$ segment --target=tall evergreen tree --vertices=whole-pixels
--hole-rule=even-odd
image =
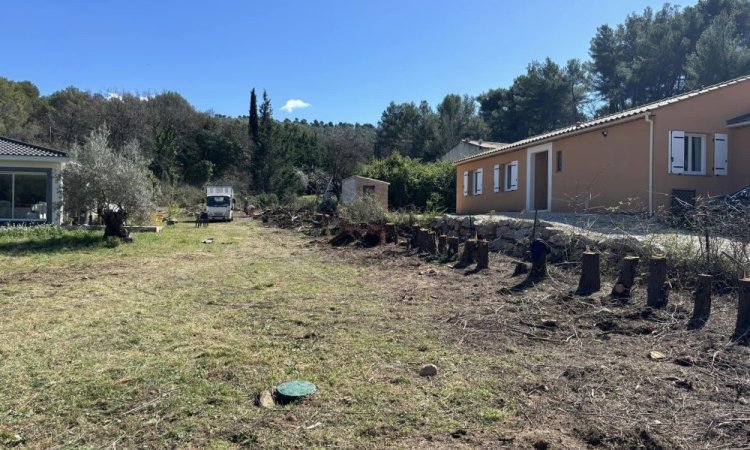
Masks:
[[[248,129],[248,135],[251,143],[255,144],[258,142],[259,134],[259,122],[258,115],[257,100],[256,95],[254,87],[251,91],[250,102],[249,116]]]
[[[263,101],[260,108],[259,117],[257,142],[253,146],[251,169],[251,173],[255,190],[259,192],[270,192],[272,187],[272,181],[274,177],[275,165],[273,159],[274,123],[272,116],[272,112],[271,103],[266,91],[263,92]]]

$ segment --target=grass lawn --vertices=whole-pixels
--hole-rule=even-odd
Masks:
[[[492,440],[498,424],[521,414],[519,403],[504,386],[498,370],[522,374],[524,370],[500,356],[470,351],[456,342],[440,339],[429,298],[418,289],[406,300],[387,278],[387,274],[321,250],[304,236],[243,220],[199,229],[183,223],[157,234],[138,234],[134,244],[111,247],[86,232],[51,233],[29,240],[20,235],[0,237],[0,447],[39,448],[283,448],[444,447],[473,444],[450,436],[468,430]],[[319,394],[305,402],[265,410],[253,404],[259,392],[289,379],[306,379],[318,384]],[[437,363],[441,372],[434,380],[417,376],[423,363]],[[215,238],[212,244],[200,243],[205,238]]]

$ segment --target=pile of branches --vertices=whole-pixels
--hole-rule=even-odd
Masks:
[[[699,240],[700,246],[696,256],[696,269],[703,273],[707,273],[719,278],[733,279],[742,278],[750,274],[750,208],[750,204],[730,197],[720,198],[709,198],[699,197],[690,203],[683,202],[680,206],[680,214],[674,218],[676,222],[694,233]]]
[[[329,244],[336,247],[345,246],[354,243],[362,247],[373,247],[385,243],[385,229],[383,225],[379,224],[374,224],[363,223],[355,225],[349,224],[344,225],[339,233],[330,240]]]
[[[265,209],[259,213],[259,217],[264,224],[272,224],[280,228],[289,229],[294,227],[298,231],[327,229],[331,221],[330,216],[321,213],[317,213],[304,209],[296,209],[286,206],[274,206]]]

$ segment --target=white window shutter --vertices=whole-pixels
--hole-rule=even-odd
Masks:
[[[511,188],[510,190],[514,191],[518,189],[518,161],[513,161],[511,164]]]
[[[684,171],[685,159],[684,161],[685,143],[685,131],[670,131],[670,156],[669,173],[678,174],[682,174]]]
[[[500,166],[501,165],[497,164],[494,167],[494,192],[499,192],[500,190]]]
[[[714,138],[714,169],[713,171],[715,176],[724,176],[728,175],[728,134],[715,133]]]
[[[465,170],[463,177],[463,195],[466,196],[468,195],[469,179],[469,172]]]
[[[478,195],[482,194],[483,178],[483,169],[477,169],[476,174],[476,180],[475,193]]]

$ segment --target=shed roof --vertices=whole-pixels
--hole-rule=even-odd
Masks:
[[[343,180],[344,181],[351,179],[359,179],[389,185],[391,184],[382,180],[379,180],[362,176],[358,175],[354,175]]]
[[[34,157],[64,158],[67,157],[67,153],[61,151],[32,144],[0,136],[0,156]]]
[[[642,114],[701,95],[726,87],[750,80],[750,74],[728,81],[651,103],[585,122],[562,128],[546,133],[527,138],[499,148],[493,149],[457,160],[455,164],[471,160],[480,159],[493,154],[504,152],[551,140],[591,128],[610,123],[637,119]]]

